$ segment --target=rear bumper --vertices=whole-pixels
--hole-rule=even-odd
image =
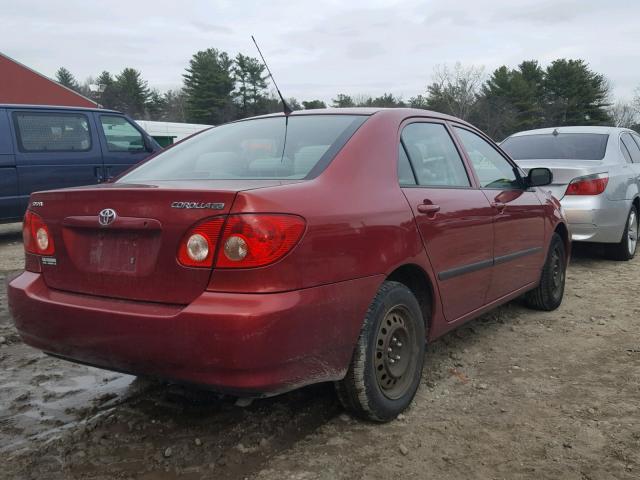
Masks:
[[[221,391],[250,395],[276,394],[312,383],[341,379],[346,373],[366,310],[383,278],[376,276],[296,291],[271,294],[238,294],[205,292],[187,307],[117,300],[70,293],[49,289],[40,274],[25,272],[8,284],[9,304],[18,331],[27,344],[54,355],[104,368],[205,385]]]
[[[565,196],[561,201],[564,210],[568,221],[573,241],[597,242],[602,243],[617,243],[621,240],[631,205],[630,201],[610,201],[603,195],[597,196]]]

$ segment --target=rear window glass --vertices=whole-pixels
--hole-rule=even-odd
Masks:
[[[91,140],[87,118],[84,114],[61,113],[46,113],[14,112],[14,120],[20,150],[26,152],[61,152],[86,151],[91,148]]]
[[[159,180],[224,179],[304,179],[317,164],[327,164],[361,124],[366,120],[367,116],[339,115],[295,115],[288,118],[288,125],[284,116],[272,117],[236,122],[211,129],[169,149],[134,170],[119,180],[123,182],[133,182]]]
[[[550,134],[528,135],[511,137],[505,140],[500,146],[515,160],[537,159],[578,160],[600,160],[604,158],[609,134],[561,133],[557,135]]]

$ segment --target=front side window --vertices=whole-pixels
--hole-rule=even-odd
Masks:
[[[259,179],[302,179],[308,176],[315,166],[327,164],[357,129],[369,117],[360,115],[292,115],[287,119],[283,116],[261,118],[231,123],[210,129],[166,150],[121,178],[120,182],[133,182],[202,179],[220,180]]]
[[[514,168],[493,146],[480,136],[468,130],[458,127],[454,127],[467,153],[479,180],[481,188],[502,189],[509,189],[520,188],[520,184]]]
[[[82,114],[65,113],[15,112],[14,119],[19,148],[24,152],[83,152],[91,149],[91,138],[87,116]]]
[[[146,149],[142,134],[125,118],[119,116],[101,115],[100,118],[107,144],[107,149],[111,152],[140,152]]]
[[[470,183],[462,160],[451,138],[444,125],[435,123],[414,123],[405,127],[402,133],[402,141],[405,146],[419,185],[435,187],[470,187]]]

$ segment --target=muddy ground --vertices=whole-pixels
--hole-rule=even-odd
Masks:
[[[532,312],[516,301],[476,320],[430,345],[422,384],[413,406],[396,421],[381,426],[354,420],[340,409],[329,384],[308,388],[242,408],[211,393],[153,382],[52,359],[22,344],[11,323],[3,287],[0,296],[0,479],[99,479],[108,478],[163,479],[248,478],[271,479],[393,479],[397,478],[452,479],[640,479],[640,257],[626,264],[605,260],[594,249],[580,249],[572,257],[565,300],[558,312]],[[23,267],[19,225],[0,226],[0,283]]]

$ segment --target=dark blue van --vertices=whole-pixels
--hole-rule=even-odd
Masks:
[[[36,191],[100,183],[111,179],[161,148],[156,141],[126,115],[116,111],[85,108],[0,104],[0,223],[20,221],[24,215],[30,193]]]

